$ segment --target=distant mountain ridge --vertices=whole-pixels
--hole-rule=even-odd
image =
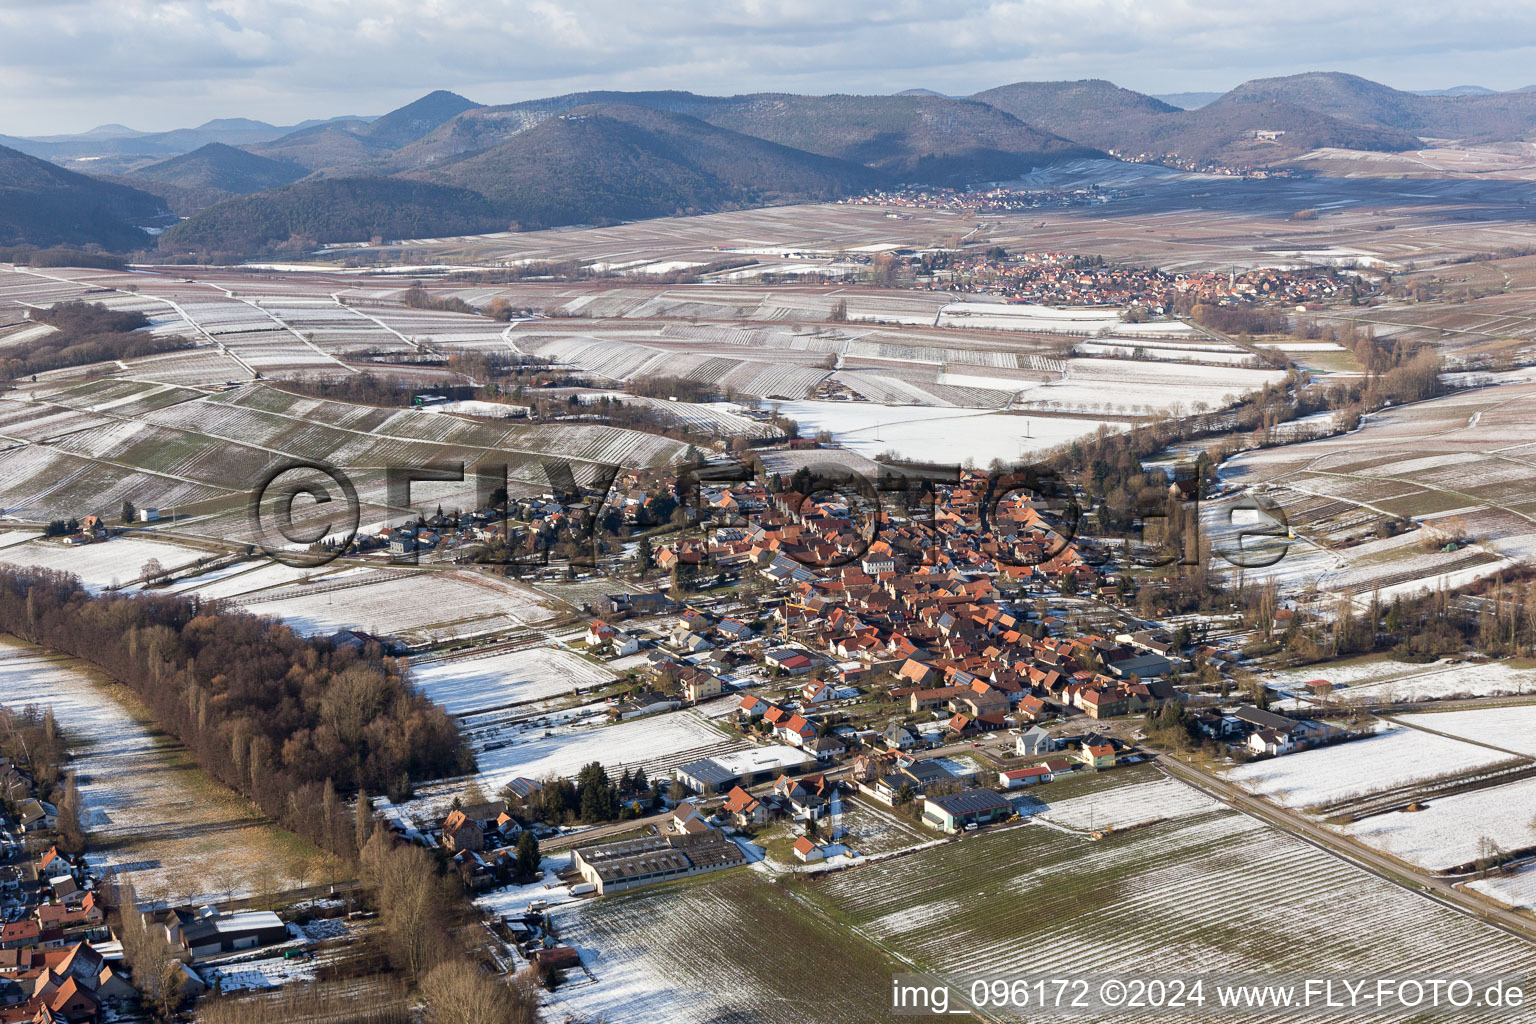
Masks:
[[[500,212],[525,228],[577,222],[606,222],[765,204],[786,200],[831,199],[884,180],[883,175],[859,164],[816,155],[717,127],[693,117],[655,109],[617,104],[579,106],[513,135],[498,147],[406,173],[411,177],[472,189],[493,201]]]
[[[1326,146],[1376,151],[1401,151],[1419,147],[1418,139],[1407,133],[1377,125],[1352,124],[1297,104],[1272,100],[1261,105],[1234,100],[1231,92],[1204,106],[1187,110],[1103,80],[1089,80],[1074,82],[1021,82],[976,94],[972,99],[996,106],[1060,136],[1072,138],[1130,159],[1177,160],[1194,164],[1212,163],[1230,166],[1267,166],[1285,162],[1313,149]]]
[[[1314,110],[1344,122],[1395,129],[1423,138],[1440,138],[1479,142],[1521,140],[1536,131],[1536,94],[1524,91],[1428,96],[1395,89],[1357,76],[1334,72],[1315,72],[1246,82],[1225,94],[1217,103],[1285,102]]]
[[[1536,91],[1493,92],[1473,85],[1411,93],[1342,73],[1315,72],[1246,82],[1223,94],[1144,95],[1103,79],[1012,83],[959,99],[916,87],[893,95],[698,94],[684,91],[589,91],[488,107],[441,89],[379,117],[304,122],[289,131],[244,118],[221,119],[178,132],[142,133],[121,124],[28,142],[64,160],[87,149],[120,153],[98,158],[104,183],[145,199],[146,191],[190,220],[161,242],[223,251],[287,245],[292,238],[334,242],[383,235],[460,233],[473,224],[546,227],[829,199],[877,186],[910,183],[956,186],[1017,178],[1056,161],[1113,156],[1180,167],[1251,168],[1292,166],[1318,148],[1394,152],[1422,148],[1425,139],[1520,140],[1536,135]],[[54,184],[12,186],[13,220],[23,192],[59,195]],[[48,199],[63,234],[81,228]],[[159,147],[181,150],[160,160],[145,154]],[[112,244],[121,246],[137,235],[117,230]],[[333,215],[317,208],[326,201],[339,205]]]
[[[496,145],[548,118],[579,107],[606,104],[640,107],[692,117],[717,127],[821,156],[858,163],[898,178],[948,184],[1013,177],[1052,161],[1100,154],[1090,148],[1040,130],[986,104],[927,95],[871,96],[802,96],[786,94],[752,94],[728,97],[704,96],[686,92],[625,92],[597,91],[484,108],[463,113],[394,155],[384,166],[395,171],[409,170]]]
[[[0,144],[24,153],[61,164],[89,160],[91,173],[123,173],[148,161],[160,160],[187,153],[212,142],[235,146],[256,145],[288,135],[302,126],[281,127],[242,118],[213,119],[196,128],[178,129],[162,132],[139,132],[119,125],[103,126],[81,135],[26,138],[0,136]],[[103,134],[102,128],[124,130]]]

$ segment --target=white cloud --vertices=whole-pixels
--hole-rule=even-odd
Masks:
[[[1514,41],[1536,39],[1536,5],[1489,2],[1469,8],[1440,3],[1361,0],[1349,6],[1306,0],[1260,7],[1246,0],[956,0],[946,3],[894,0],[877,5],[832,5],[820,0],[683,0],[653,5],[614,0],[70,0],[0,0],[0,83],[7,97],[0,132],[34,134],[80,130],[108,120],[156,130],[221,116],[248,116],[278,122],[345,113],[379,113],[436,87],[452,88],[482,102],[503,102],[584,88],[683,88],[701,92],[792,91],[889,92],[918,85],[962,94],[1021,79],[1103,77],[1146,92],[1223,89],[1251,77],[1323,69],[1350,70],[1406,88],[1478,83],[1498,88],[1527,84],[1532,52]]]

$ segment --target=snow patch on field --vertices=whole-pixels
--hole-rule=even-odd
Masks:
[[[519,585],[471,572],[429,571],[379,577],[376,582],[328,591],[322,583],[309,592],[293,589],[278,591],[246,606],[250,612],[278,617],[301,633],[314,635],[350,628],[385,635],[417,634],[440,640],[515,628],[551,618],[552,613],[542,606],[537,593]]]
[[[112,866],[120,880],[131,882],[142,899],[195,904],[244,896],[293,883],[287,877],[291,847],[276,827],[254,815],[246,802],[182,764],[156,742],[78,663],[38,648],[7,641],[0,644],[0,705],[51,707],[76,755],[70,766],[77,773],[91,848],[110,852],[87,854],[93,862]]]
[[[1504,663],[1452,664],[1443,661],[1428,665],[1417,665],[1383,660],[1341,665],[1317,665],[1279,673],[1273,685],[1282,690],[1292,690],[1308,680],[1325,679],[1335,684],[1334,699],[1346,701],[1359,698],[1394,701],[1513,695],[1536,692],[1536,670],[1513,668]]]
[[[943,408],[839,402],[804,401],[778,403],[782,414],[796,420],[805,435],[826,429],[848,450],[871,459],[889,451],[913,460],[957,464],[971,458],[979,466],[997,458],[1009,464],[1038,451],[1092,434],[1106,421],[1077,417],[1063,418],[1035,413],[1020,415]],[[1108,422],[1110,430],[1124,429],[1124,424]],[[1020,382],[1020,387],[1031,387],[1029,382]]]

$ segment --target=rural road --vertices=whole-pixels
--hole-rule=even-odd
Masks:
[[[1167,774],[1248,815],[1287,832],[1320,849],[1410,891],[1536,944],[1536,922],[1515,912],[1491,906],[1443,881],[1410,868],[1395,860],[1363,846],[1348,842],[1329,830],[1297,814],[1250,795],[1224,781],[1165,754],[1140,749]]]

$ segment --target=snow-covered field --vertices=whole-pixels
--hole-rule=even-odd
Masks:
[[[1253,793],[1294,809],[1332,802],[1381,789],[1435,778],[1507,760],[1508,756],[1486,748],[1414,729],[1399,728],[1361,739],[1286,755],[1237,767],[1227,772],[1227,779]]]
[[[280,618],[304,634],[330,633],[350,627],[384,635],[420,634],[442,639],[513,628],[548,619],[552,613],[541,605],[538,594],[524,587],[474,572],[432,571],[380,576],[378,581],[340,589],[326,589],[326,584],[312,585],[313,590],[285,589],[246,605],[247,610]]]
[[[77,773],[92,847],[109,851],[88,856],[111,867],[145,899],[198,904],[291,886],[298,843],[252,811],[250,804],[209,780],[184,757],[167,750],[130,716],[109,687],[73,661],[15,641],[0,642],[0,703],[10,707],[51,706],[76,755],[70,766]]]
[[[1443,870],[1471,862],[1485,853],[1480,848],[1481,839],[1489,838],[1505,851],[1536,846],[1536,780],[1529,780],[1429,801],[1422,811],[1403,811],[1368,817],[1341,828],[1344,833],[1386,853],[1428,870]]]
[[[1094,433],[1105,421],[1074,417],[1053,417],[1036,413],[1022,415],[958,409],[842,402],[802,401],[778,403],[781,413],[797,421],[804,435],[828,429],[836,440],[855,453],[871,459],[888,451],[913,460],[958,464],[970,460],[983,467],[996,458],[1010,463],[1042,450]],[[1111,431],[1123,429],[1125,424],[1108,422]]]
[[[588,688],[601,685],[616,677],[614,673],[575,654],[554,648],[532,648],[477,657],[473,655],[450,659],[418,663],[412,666],[411,679],[431,700],[443,705],[450,714],[460,714],[533,701],[571,692],[575,687]]]
[[[1111,332],[1124,326],[1120,308],[1057,308],[1034,304],[962,301],[946,305],[940,312],[939,325],[948,326],[1039,332],[1063,332],[1094,335]],[[1175,329],[1187,329],[1180,322],[1171,325]],[[1170,325],[1157,324],[1161,329]]]
[[[117,537],[106,541],[80,546],[66,546],[56,542],[35,541],[0,548],[0,562],[20,566],[36,566],[73,573],[91,590],[99,590],[115,584],[127,584],[140,578],[145,565],[152,559],[158,561],[164,570],[174,570],[190,565],[199,559],[210,557],[210,552],[163,542],[130,537]]]
[[[1412,722],[1426,728],[1527,755],[1536,757],[1536,705],[1517,706],[1416,714],[1411,717]],[[1536,816],[1536,804],[1532,805],[1532,813]]]
[[[982,974],[1015,970],[1024,962],[1035,977],[1057,970],[1137,971],[1156,961],[1199,964],[1199,970],[1266,973],[1314,970],[1320,950],[1326,950],[1330,970],[1366,973],[1432,970],[1444,964],[1451,948],[1458,970],[1518,970],[1530,960],[1528,944],[1411,893],[1247,816],[1214,809],[1122,833],[1097,843],[1038,824],[976,835],[907,857],[830,876],[811,890],[810,899],[828,903],[839,922],[870,937],[895,954],[935,972]],[[1161,1010],[1093,1018],[1191,1024],[1213,1020],[1209,1012]],[[1272,1024],[1274,1016],[1260,1013],[1235,1017],[1249,1024]],[[1498,1012],[1457,1018],[1494,1022]],[[1283,893],[1286,913],[1275,913],[1276,893]]]
[[[1343,701],[1366,698],[1372,701],[1394,701],[1511,695],[1525,693],[1536,694],[1536,670],[1515,668],[1500,662],[1452,665],[1442,661],[1425,666],[1387,660],[1366,660],[1303,667],[1278,673],[1272,684],[1283,691],[1293,690],[1306,681],[1325,679],[1334,684],[1334,699]]]
[[[1467,883],[1467,887],[1482,893],[1508,905],[1536,909],[1536,864],[1529,864],[1511,874],[1491,877]]]
[[[205,599],[223,599],[234,598],[270,587],[292,583],[324,571],[310,568],[288,566],[277,562],[258,562],[242,563],[178,581],[169,588],[179,592],[193,593]]]
[[[1217,809],[1221,805],[1193,788],[1167,778],[1102,788],[1090,794],[1054,801],[1050,799],[1051,784],[1027,788],[1024,792],[1031,802],[1024,805],[1023,811],[1072,829],[1083,831],[1124,828],[1162,819],[1177,818]],[[1032,801],[1045,802],[1043,809],[1032,809]]]
[[[653,715],[599,727],[559,726],[526,740],[515,741],[499,749],[477,751],[481,785],[492,793],[514,777],[544,778],[552,775],[575,776],[582,766],[592,761],[600,761],[616,776],[623,766],[645,765],[649,775],[653,765],[682,763],[675,757],[685,751],[702,758],[733,743],[726,735],[699,716],[687,711]]]

